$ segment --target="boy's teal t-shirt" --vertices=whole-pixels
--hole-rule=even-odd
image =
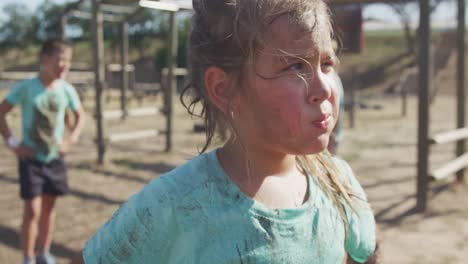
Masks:
[[[6,97],[6,101],[14,105],[20,105],[22,113],[22,144],[32,148],[35,153],[35,159],[44,162],[49,162],[59,156],[59,149],[63,139],[65,127],[65,114],[68,107],[75,111],[80,107],[80,101],[78,95],[72,85],[63,80],[58,80],[53,89],[46,89],[38,77],[26,80],[16,84]]]
[[[375,224],[373,214],[366,203],[356,204],[355,213],[349,214],[349,232],[346,239],[343,222],[330,201],[318,187],[312,177],[308,177],[310,198],[299,208],[291,209],[269,209],[242,193],[225,173],[214,151],[198,157],[153,181],[137,194],[130,198],[114,215],[86,244],[83,255],[86,264],[101,263],[165,263],[175,264],[198,263],[203,264],[210,263],[225,264],[244,263],[269,264],[276,263],[341,264],[345,256],[345,249],[356,262],[365,262],[375,249]],[[366,199],[363,191],[348,165],[343,161],[338,161],[342,170],[348,177],[355,191],[361,199]]]

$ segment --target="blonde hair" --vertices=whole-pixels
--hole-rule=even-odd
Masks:
[[[187,109],[190,114],[203,117],[205,124],[206,142],[201,152],[205,151],[211,143],[217,127],[224,127],[226,122],[229,118],[216,107],[210,99],[204,85],[204,73],[209,67],[216,66],[233,76],[236,84],[242,84],[245,66],[260,48],[264,47],[266,34],[271,23],[278,17],[282,15],[288,15],[288,19],[301,29],[312,30],[315,25],[310,25],[311,21],[323,21],[331,39],[335,39],[332,22],[327,4],[321,0],[193,0],[193,5],[195,12],[193,18],[193,27],[190,38],[191,84],[185,88],[181,95],[181,101]],[[304,172],[314,177],[325,194],[329,196],[345,223],[349,222],[346,216],[345,203],[352,207],[354,195],[348,182],[339,170],[330,154],[326,150],[319,154],[297,157],[298,164]],[[195,112],[195,105],[201,103],[201,109],[199,113]]]

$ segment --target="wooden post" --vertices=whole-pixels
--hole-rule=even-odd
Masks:
[[[351,86],[350,93],[350,110],[349,112],[350,128],[354,128],[355,120],[354,121],[355,113],[355,95],[354,86]]]
[[[175,84],[174,68],[176,67],[177,51],[177,33],[176,16],[176,12],[170,12],[170,36],[168,46],[168,73],[166,82],[167,86],[165,90],[165,98],[166,120],[166,150],[167,152],[171,151],[172,147],[173,120],[173,96],[175,89]]]
[[[62,14],[60,17],[60,28],[59,35],[59,39],[65,39],[65,28],[67,24],[67,18],[65,14]]]
[[[349,119],[350,123],[350,128],[354,128],[355,126],[355,115],[357,99],[357,95],[355,89],[357,87],[359,87],[356,81],[353,81],[351,86],[350,87],[350,92],[349,96],[350,100]],[[355,72],[353,72],[353,76],[355,76],[358,74]],[[354,80],[355,80],[358,79],[353,77]]]
[[[430,23],[429,0],[419,0],[420,8],[419,39],[420,42],[419,55],[419,95],[418,118],[418,155],[417,178],[417,200],[416,209],[421,212],[425,211],[427,204],[428,178],[428,164],[429,146],[428,142],[429,120],[429,93],[431,84],[430,73]]]
[[[461,128],[465,127],[465,104],[466,99],[465,86],[465,22],[465,0],[458,0],[458,15],[457,38],[457,46],[458,50],[457,63],[457,128]],[[465,140],[458,140],[456,147],[456,156],[459,157],[463,155],[465,151]],[[464,178],[464,169],[460,169],[456,174],[458,182],[463,182]]]
[[[98,154],[98,164],[103,164],[104,162],[105,148],[103,118],[103,105],[104,103],[102,95],[104,87],[105,78],[104,57],[103,34],[103,17],[98,0],[92,0],[92,4],[93,14],[92,18],[93,42],[93,47],[95,79],[95,114],[97,133],[96,141]]]
[[[405,117],[407,116],[407,89],[406,87],[402,87],[401,91],[402,101],[402,116]]]
[[[122,119],[125,119],[127,115],[127,106],[126,108],[127,95],[126,95],[128,88],[129,79],[128,77],[129,75],[127,71],[128,57],[128,22],[125,21],[121,23],[121,43],[120,47],[121,57],[120,55],[121,61],[121,92],[120,99],[122,115]]]

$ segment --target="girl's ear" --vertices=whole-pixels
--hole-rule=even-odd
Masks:
[[[207,69],[204,75],[205,86],[207,91],[208,95],[213,103],[215,104],[218,109],[225,113],[227,112],[227,106],[229,101],[230,89],[228,74],[221,68],[212,66]]]

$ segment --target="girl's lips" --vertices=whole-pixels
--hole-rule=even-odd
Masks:
[[[330,125],[331,120],[331,115],[329,114],[324,114],[319,118],[312,122],[313,126],[321,130],[322,130],[326,131]]]

